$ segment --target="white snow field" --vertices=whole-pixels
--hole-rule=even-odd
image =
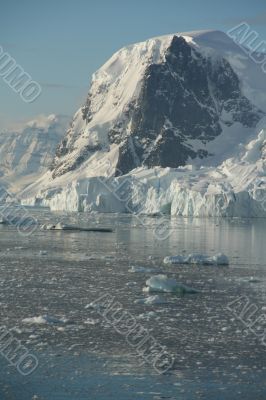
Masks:
[[[266,126],[266,118],[262,118],[255,128],[245,128],[237,122],[229,127],[224,125],[222,133],[213,140],[206,143],[206,150],[213,156],[202,159],[198,158],[190,159],[186,166],[177,168],[147,167],[136,168],[126,175],[114,177],[119,151],[119,145],[109,142],[108,133],[114,122],[122,119],[128,104],[138,96],[145,71],[149,64],[163,62],[166,51],[174,35],[167,35],[123,48],[113,55],[109,61],[93,75],[90,92],[91,100],[90,108],[93,115],[91,121],[82,118],[82,107],[76,113],[65,139],[72,149],[60,158],[60,164],[57,169],[58,175],[54,176],[52,171],[46,172],[43,176],[20,193],[23,204],[48,206],[53,210],[77,211],[122,212],[151,214],[161,212],[173,215],[206,217],[211,216],[252,217],[266,217],[266,142],[265,138]],[[220,56],[225,57],[241,81],[242,91],[249,100],[266,113],[266,84],[265,75],[257,65],[224,33],[216,31],[203,31],[174,34],[183,36],[187,43],[201,53],[210,56],[214,64]],[[96,148],[100,143],[101,149],[88,154],[88,158],[75,168],[69,168],[85,146]],[[193,148],[197,148],[198,144],[196,139],[190,143]],[[120,193],[121,186],[125,188],[126,197]],[[231,119],[227,114],[226,119]]]

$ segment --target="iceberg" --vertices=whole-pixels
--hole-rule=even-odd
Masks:
[[[173,293],[183,295],[183,294],[187,294],[198,293],[197,289],[191,288],[181,283],[178,283],[175,279],[171,278],[168,278],[167,275],[160,274],[152,277],[147,280],[146,283],[147,287],[146,287],[142,290],[145,292],[156,292]]]

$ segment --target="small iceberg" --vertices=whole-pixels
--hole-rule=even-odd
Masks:
[[[113,232],[113,230],[109,228],[102,228],[98,227],[94,228],[86,228],[72,225],[68,225],[60,223],[56,223],[58,224],[46,224],[41,226],[42,231],[43,230],[58,231],[75,231],[94,232]]]
[[[164,264],[188,264],[209,265],[229,265],[229,261],[228,257],[224,254],[223,253],[219,253],[213,256],[208,256],[201,254],[190,254],[187,256],[178,255],[176,256],[168,256],[164,258]]]
[[[157,295],[153,295],[146,298],[140,299],[134,301],[135,304],[154,305],[159,304],[164,304],[168,302],[161,296]]]
[[[52,316],[44,315],[45,316],[41,316],[26,318],[22,320],[22,323],[31,325],[35,325],[54,324],[65,324],[69,322],[67,319],[61,318],[63,319],[56,318]]]
[[[185,294],[189,294],[198,293],[197,289],[192,288],[177,282],[175,279],[169,278],[165,275],[160,274],[152,277],[146,281],[146,285],[148,286],[143,289],[144,292],[158,292],[173,293],[182,295]]]

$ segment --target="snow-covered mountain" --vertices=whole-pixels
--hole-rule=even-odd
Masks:
[[[188,215],[218,215],[235,214],[237,207],[232,211],[232,199],[238,200],[236,194],[245,191],[244,202],[248,203],[246,196],[251,199],[255,189],[233,177],[239,165],[243,165],[246,176],[260,176],[260,191],[263,187],[265,161],[263,151],[257,150],[255,161],[245,157],[249,147],[259,143],[263,149],[262,137],[266,111],[266,87],[265,76],[258,66],[224,33],[215,31],[205,31],[170,35],[156,38],[121,49],[101,68],[93,75],[91,87],[85,105],[77,111],[66,135],[59,145],[50,171],[23,193],[24,202],[31,203],[37,201],[56,209],[114,211],[127,211],[125,204],[104,185],[101,176],[108,176],[112,187],[126,180],[131,182],[127,191],[130,196],[137,195],[132,201],[132,208],[142,208],[144,212],[157,212],[166,206],[173,214]],[[261,215],[265,212],[258,205],[249,209],[249,216]],[[178,194],[182,194],[183,202],[178,209],[171,204]],[[212,203],[206,208],[195,205],[195,201],[206,201],[206,194]],[[229,193],[227,200],[216,202],[215,197]],[[238,206],[242,216],[247,211]],[[143,185],[136,185],[136,181],[141,181]],[[190,195],[194,202],[192,207]],[[145,196],[141,197],[142,189]]]
[[[0,133],[0,184],[10,188],[10,190],[17,191],[23,188],[27,185],[37,180],[42,174],[48,170],[54,157],[57,145],[62,138],[69,122],[69,117],[51,115],[47,116],[42,116],[35,117],[35,119],[22,124],[16,131],[9,131]]]
[[[124,174],[139,166],[149,166],[176,167],[192,162],[199,165],[203,163],[211,165],[217,164],[233,154],[239,142],[238,134],[241,130],[241,136],[253,129],[264,113],[245,96],[240,80],[231,65],[222,54],[196,42],[196,38],[214,37],[208,33],[189,35],[178,36],[174,35],[149,40],[120,50],[93,76],[91,88],[85,106],[78,111],[73,120],[72,125],[60,146],[53,164],[53,177],[59,176],[78,167],[99,152],[114,153],[113,164],[117,174]],[[225,34],[214,32],[216,39],[232,45],[231,40]]]

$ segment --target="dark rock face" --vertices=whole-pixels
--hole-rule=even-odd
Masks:
[[[254,127],[262,116],[262,112],[254,107],[246,97],[241,94],[239,79],[225,59],[219,59],[214,65],[211,59],[205,58],[199,53],[190,47],[182,37],[174,37],[172,43],[167,52],[165,62],[157,65],[150,65],[146,72],[140,96],[136,104],[132,106],[129,112],[132,123],[131,133],[126,137],[121,137],[121,126],[115,126],[109,135],[110,141],[116,143],[123,141],[117,169],[125,173],[140,165],[170,167],[178,167],[186,164],[188,158],[203,158],[211,155],[203,148],[196,151],[186,142],[190,139],[199,139],[203,145],[212,140],[222,132],[221,121],[230,126],[235,122],[239,122],[248,127]],[[222,120],[225,113],[230,115],[230,119]]]
[[[223,125],[230,126],[237,121],[247,127],[253,128],[264,115],[242,94],[239,80],[228,62],[222,58],[215,60],[211,57],[204,56],[193,48],[181,37],[174,36],[165,56],[165,61],[159,64],[150,64],[146,70],[139,97],[126,106],[123,114],[114,123],[108,133],[109,141],[119,145],[119,156],[116,175],[124,174],[141,165],[147,166],[178,167],[186,164],[189,158],[204,158],[211,155],[205,150],[205,145],[222,133]],[[76,168],[94,152],[101,149],[100,144],[93,149],[86,145],[74,161],[65,166],[61,158],[73,150],[75,145],[75,138],[71,136],[71,128],[67,135],[58,148],[54,164],[52,168],[54,178]],[[92,99],[90,93],[86,103],[82,110],[82,118],[88,122],[94,119],[90,109]],[[193,148],[192,140],[198,139],[197,149]]]

